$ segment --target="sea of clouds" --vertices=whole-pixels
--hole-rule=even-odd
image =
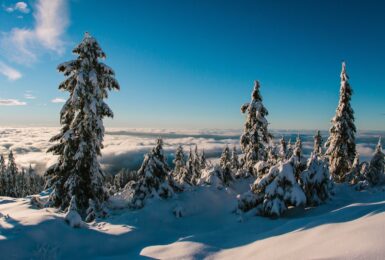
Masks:
[[[123,168],[136,169],[140,166],[145,153],[149,151],[155,144],[156,138],[161,137],[164,139],[164,148],[170,164],[173,158],[173,153],[178,145],[182,145],[187,155],[189,149],[197,145],[200,151],[203,148],[208,158],[214,161],[218,158],[226,145],[233,146],[235,145],[240,152],[239,139],[242,130],[181,130],[159,129],[149,129],[107,128],[102,152],[101,165],[105,171],[114,174]],[[38,173],[44,173],[45,169],[54,163],[57,159],[52,154],[46,152],[50,146],[49,139],[59,132],[59,128],[49,127],[26,127],[24,128],[0,128],[0,154],[7,155],[10,149],[13,151],[17,162],[21,167],[27,167],[31,164],[36,169]],[[385,140],[385,132],[365,131],[367,132],[360,132],[357,136],[357,149],[360,155],[361,160],[370,160],[380,135]],[[303,147],[305,155],[309,155],[313,146],[313,139],[314,131],[279,131],[272,131],[277,143],[282,136],[287,140],[291,139],[293,144],[298,133],[299,133],[303,142]],[[328,132],[325,131],[321,133],[324,139],[327,140]]]

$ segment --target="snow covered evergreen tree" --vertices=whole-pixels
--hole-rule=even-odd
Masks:
[[[385,156],[382,150],[381,142],[381,138],[380,138],[377,145],[373,156],[370,162],[369,168],[366,176],[368,181],[372,186],[377,185],[385,184]]]
[[[332,184],[330,180],[329,167],[328,163],[320,157],[319,157],[318,153],[312,153],[308,161],[307,165],[307,169],[301,173],[300,178],[301,185],[305,193],[307,200],[307,204],[310,206],[315,206],[320,204],[327,200],[331,196],[331,192]]]
[[[267,160],[267,156],[266,147],[271,142],[272,136],[268,130],[268,123],[265,117],[269,114],[267,110],[262,103],[262,98],[259,91],[260,85],[258,81],[255,81],[250,103],[245,103],[241,108],[241,113],[247,113],[246,121],[244,127],[244,131],[242,135],[240,140],[241,148],[244,154],[244,168],[252,174],[252,170],[254,165],[260,160]]]
[[[125,186],[128,182],[133,180],[137,180],[137,172],[135,171],[131,171],[128,169],[121,169],[113,178],[113,184],[116,190],[119,190],[125,187]]]
[[[288,161],[286,162],[280,162],[276,165],[272,166],[267,174],[256,180],[252,186],[250,191],[243,194],[238,197],[238,208],[243,211],[248,211],[256,207],[256,213],[265,216],[279,216],[285,212],[290,206],[300,206],[306,204],[306,196],[298,183],[295,176],[295,171],[292,162]]]
[[[283,135],[280,140],[279,151],[279,156],[280,160],[285,161],[283,160],[287,159],[287,149],[288,151],[287,147],[287,143],[284,138]]]
[[[200,161],[201,170],[204,170],[208,165],[206,157],[205,152],[203,149],[202,152],[200,156],[199,163]]]
[[[197,145],[195,145],[193,161],[193,169],[192,182],[195,186],[199,181],[199,180],[201,177],[202,171],[202,167]]]
[[[190,173],[193,171],[189,171],[186,164],[185,156],[182,145],[179,145],[175,153],[175,157],[173,161],[174,165],[174,169],[171,175],[172,175],[176,182],[182,186],[189,185],[191,185],[191,181],[192,177]],[[190,150],[190,155],[189,159],[191,162],[192,158],[191,160],[192,153],[190,148]]]
[[[287,150],[286,159],[288,159],[292,157],[293,155],[293,147],[291,143],[291,138],[290,138],[287,144]]]
[[[231,159],[230,150],[227,144],[225,148],[226,149],[224,149],[220,158],[220,165],[222,172],[223,180],[222,180],[224,184],[228,184],[231,180],[233,180],[231,168]]]
[[[6,192],[7,196],[16,197],[18,196],[17,185],[16,187],[17,182],[18,170],[12,150],[11,149],[8,155],[8,162],[5,177],[5,182]]]
[[[6,164],[4,158],[2,154],[0,154],[0,195],[5,195],[6,190],[5,189],[5,180],[6,168]]]
[[[238,155],[237,151],[236,146],[233,146],[232,152],[231,155],[231,168],[233,172],[237,172],[240,167],[239,158],[238,160]]]
[[[317,132],[315,136],[314,137],[314,144],[313,153],[316,154],[320,154],[318,155],[322,154],[322,144],[323,140],[319,130],[317,130]]]
[[[73,202],[80,215],[85,219],[90,198],[94,201],[98,210],[101,209],[102,204],[107,198],[107,194],[103,186],[104,175],[102,171],[98,160],[103,146],[104,130],[103,117],[113,117],[113,112],[104,101],[108,96],[108,90],[119,90],[119,85],[114,76],[114,71],[99,60],[106,57],[98,43],[90,34],[86,33],[80,44],[73,49],[73,53],[77,55],[77,59],[60,64],[57,69],[67,77],[59,86],[59,90],[69,91],[69,96],[60,113],[60,122],[62,126],[61,132],[49,140],[56,143],[47,151],[59,156],[58,161],[46,171],[46,175],[48,179],[48,183],[53,189],[50,199],[51,205],[65,210],[70,204],[71,198],[76,197]]]
[[[303,155],[302,152],[302,141],[299,134],[298,134],[295,145],[294,146],[293,154],[289,160],[290,160],[294,168],[296,178],[298,179],[300,174],[306,167],[306,160]]]
[[[156,197],[167,198],[173,195],[173,188],[175,184],[170,177],[170,169],[167,164],[163,149],[163,140],[159,138],[156,143],[156,146],[147,154],[146,154],[143,162],[138,172],[138,181],[134,181],[130,182],[126,185],[125,189],[128,194],[128,198],[131,208],[141,208],[145,205],[145,201],[150,198]]]
[[[336,182],[344,182],[346,175],[352,167],[356,152],[355,136],[356,130],[354,122],[354,112],[350,104],[352,93],[352,89],[348,81],[348,76],[346,73],[346,66],[344,61],[342,64],[340,93],[339,102],[335,115],[332,120],[332,126],[329,131],[330,135],[325,145],[327,148],[325,155],[329,156],[330,166],[330,172]]]

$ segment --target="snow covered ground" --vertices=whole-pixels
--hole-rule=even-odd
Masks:
[[[128,259],[146,258],[175,259],[200,259],[204,258],[223,259],[385,259],[385,187],[372,190],[359,192],[346,185],[337,185],[335,189],[336,194],[331,201],[316,208],[289,210],[282,218],[272,219],[255,216],[251,213],[240,216],[234,213],[237,204],[236,195],[248,189],[249,181],[243,180],[226,189],[219,190],[213,187],[199,187],[192,191],[182,193],[168,200],[152,200],[142,210],[132,211],[125,209],[111,211],[110,217],[82,228],[73,229],[63,221],[63,214],[53,209],[36,209],[29,203],[29,199],[0,198],[0,250],[2,259]],[[172,212],[176,207],[181,207],[184,215],[182,218],[176,218]]]

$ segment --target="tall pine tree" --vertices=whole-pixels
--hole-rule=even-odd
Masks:
[[[244,127],[244,131],[241,137],[240,142],[242,151],[245,155],[244,160],[244,168],[251,173],[253,167],[258,161],[267,159],[267,154],[266,149],[272,138],[272,136],[268,130],[268,123],[265,117],[268,115],[268,111],[264,106],[262,102],[262,97],[259,90],[260,86],[259,82],[255,81],[250,103],[245,103],[241,108],[241,113],[247,113],[246,121]]]
[[[103,186],[104,175],[98,160],[103,146],[104,130],[103,117],[113,117],[113,112],[104,101],[108,96],[108,90],[119,90],[119,85],[114,76],[114,71],[99,60],[107,57],[96,40],[87,32],[80,44],[73,49],[73,53],[77,55],[77,59],[60,64],[57,69],[67,77],[59,86],[60,90],[69,91],[69,96],[60,113],[60,122],[62,126],[61,132],[49,141],[56,142],[48,151],[58,156],[58,161],[47,170],[48,183],[53,189],[50,199],[53,206],[59,207],[63,210],[69,207],[72,196],[76,196],[73,207],[77,209],[82,217],[85,218],[90,199],[99,207],[108,198]]]
[[[336,113],[332,120],[332,126],[329,131],[330,135],[325,145],[327,148],[326,155],[329,156],[330,166],[330,173],[337,182],[344,182],[346,174],[349,172],[352,167],[356,153],[356,147],[355,140],[356,128],[354,122],[354,112],[350,104],[352,93],[352,89],[348,81],[349,78],[346,72],[346,65],[344,61],[342,64],[342,70],[340,75],[341,81],[339,102]]]

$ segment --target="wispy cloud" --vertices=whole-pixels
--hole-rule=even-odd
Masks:
[[[1,54],[14,62],[22,64],[30,64],[36,62],[38,59],[39,55],[44,54],[46,52],[53,52],[58,54],[62,54],[64,50],[64,42],[62,38],[69,23],[67,8],[67,0],[38,0],[34,9],[34,24],[33,28],[14,28],[9,32],[3,33],[0,39]]]
[[[35,99],[37,98],[33,95],[31,94],[33,93],[27,92],[24,94],[24,98],[27,99]]]
[[[22,74],[20,72],[13,68],[3,62],[0,61],[0,74],[4,75],[4,76],[10,80],[16,80],[22,77]]]
[[[0,99],[0,106],[24,106],[28,104],[25,102],[20,101],[16,99]]]
[[[9,12],[13,12],[18,11],[24,13],[29,13],[30,11],[30,10],[27,3],[23,2],[18,2],[12,6],[6,7],[5,6],[5,11]]]
[[[53,103],[64,103],[66,100],[62,98],[55,98],[50,101]]]

